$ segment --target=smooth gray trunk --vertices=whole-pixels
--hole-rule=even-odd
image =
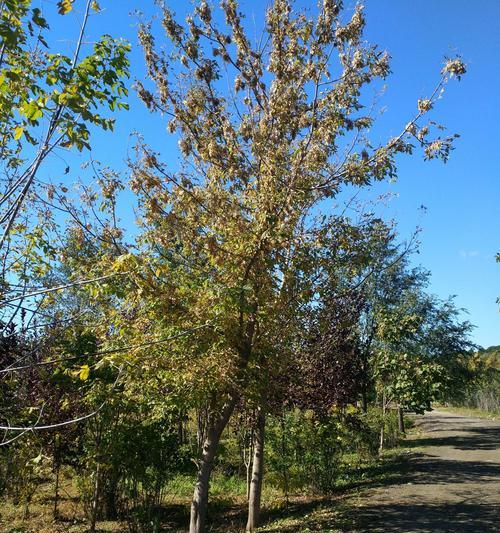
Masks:
[[[223,407],[219,416],[214,422],[209,424],[206,436],[204,440],[201,460],[199,464],[198,473],[191,506],[190,526],[189,533],[206,533],[206,520],[209,490],[210,477],[213,467],[213,462],[215,457],[222,433],[228,422],[235,408],[238,397],[234,394]]]
[[[385,438],[384,433],[384,424],[382,424],[380,432],[379,448],[379,452],[383,452],[382,451],[384,447],[384,442]]]
[[[246,529],[247,532],[253,532],[259,525],[261,506],[261,497],[263,481],[264,467],[264,455],[265,427],[266,417],[264,408],[260,408],[257,421],[257,426],[254,435],[254,450],[252,472],[249,494],[248,513],[248,519]]]
[[[243,449],[244,462],[246,470],[246,490],[247,502],[250,496],[250,490],[252,475],[253,460],[254,450],[254,428],[252,428],[250,436],[249,444],[248,455],[246,454],[245,445]]]
[[[60,464],[59,441],[59,435],[56,435],[54,440],[53,455],[53,467],[55,474],[54,500],[53,513],[53,519],[56,520],[58,519],[58,513],[59,491],[59,484]]]
[[[100,489],[100,463],[98,462],[96,466],[95,475],[95,479],[93,495],[91,507],[91,519],[90,530],[89,528],[90,533],[95,533],[96,529],[97,516],[98,510],[98,505]]]

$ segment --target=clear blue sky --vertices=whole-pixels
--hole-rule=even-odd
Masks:
[[[372,197],[390,190],[397,195],[385,210],[385,217],[397,219],[402,238],[411,234],[417,225],[422,226],[421,253],[414,259],[432,272],[431,291],[443,298],[455,294],[458,306],[468,309],[470,321],[476,325],[474,340],[484,346],[500,343],[500,314],[495,300],[500,294],[500,264],[495,263],[494,256],[500,249],[500,160],[498,147],[500,116],[500,30],[500,2],[496,0],[473,2],[465,0],[366,0],[367,18],[366,38],[391,53],[393,74],[388,78],[386,94],[381,102],[387,109],[374,133],[375,139],[397,134],[416,110],[416,98],[428,96],[437,79],[445,55],[460,54],[468,65],[468,74],[459,82],[450,83],[442,100],[437,107],[436,119],[461,136],[448,163],[424,162],[418,155],[400,160],[398,181],[393,184],[379,184],[372,190]],[[131,112],[118,115],[116,132],[112,135],[98,133],[94,138],[93,156],[106,162],[118,170],[126,168],[124,160],[133,143],[129,137],[132,130],[142,131],[147,141],[162,152],[165,160],[171,159],[174,165],[177,156],[175,142],[167,137],[164,122],[147,112],[132,92],[130,98]],[[142,53],[137,46],[137,18],[129,15],[137,8],[149,15],[155,12],[153,0],[99,0],[104,13],[91,18],[89,37],[107,33],[128,39],[133,45],[132,62],[133,78],[143,78]],[[243,11],[254,15],[258,27],[267,1],[242,1]],[[66,30],[79,18],[77,11],[64,19],[66,27],[61,27],[61,17],[54,25],[54,35]],[[188,0],[170,2],[180,13],[190,6]],[[296,5],[314,8],[316,3],[299,0]],[[59,170],[54,166],[49,172],[56,181]],[[423,204],[427,208],[425,216],[418,210]],[[345,2],[351,8],[355,2]],[[62,49],[67,45],[59,40]]]

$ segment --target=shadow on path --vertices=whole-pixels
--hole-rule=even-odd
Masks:
[[[413,447],[447,446],[462,450],[494,450],[500,448],[500,427],[482,428],[472,427],[465,425],[460,431],[461,434],[442,437],[431,437],[415,439],[407,442],[408,446]]]
[[[500,533],[500,424],[489,421],[459,416],[435,411],[418,419],[417,424],[423,433],[405,444],[415,450],[411,455],[387,462],[366,473],[366,479],[354,481],[347,489],[364,489],[360,501],[354,496],[344,502],[335,500],[296,506],[287,513],[288,517],[296,518],[295,524],[285,528],[268,529],[269,532],[290,533],[313,531],[352,533]],[[353,508],[352,503],[361,505]]]
[[[479,461],[463,461],[447,459],[441,459],[437,457],[424,454],[416,454],[411,458],[403,484],[442,484],[446,485],[457,484],[498,482],[500,479],[500,464],[496,463],[490,463]]]
[[[489,505],[485,505],[469,503],[447,504],[439,502],[435,504],[396,504],[366,506],[360,509],[360,515],[356,519],[357,525],[343,531],[362,532],[405,533],[409,532],[422,533],[439,533],[443,532],[474,533],[499,532],[500,528],[498,509]]]
[[[425,434],[406,442],[409,447],[421,449],[423,453],[415,453],[409,458],[404,476],[386,488],[372,491],[365,497],[362,505],[357,509],[353,527],[342,531],[363,532],[405,533],[450,532],[465,533],[500,532],[500,452],[500,425],[491,421],[470,418],[439,412],[432,412],[419,419],[418,424]]]

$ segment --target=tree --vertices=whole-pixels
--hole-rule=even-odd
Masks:
[[[124,99],[128,93],[124,81],[128,74],[128,44],[104,34],[87,54],[84,39],[90,12],[99,10],[98,3],[91,0],[81,1],[83,14],[72,58],[60,53],[56,45],[48,42],[49,24],[40,7],[33,7],[31,0],[17,0],[0,3],[0,149],[2,164],[1,169],[0,228],[2,316],[6,327],[18,320],[21,312],[27,313],[28,317],[35,313],[41,298],[30,298],[30,286],[38,287],[42,278],[50,283],[50,274],[58,260],[56,252],[58,237],[54,211],[64,208],[67,183],[56,186],[39,174],[50,155],[73,148],[79,151],[91,148],[90,137],[92,128],[113,129],[114,119],[105,113],[129,108]],[[50,15],[54,17],[63,16],[80,6],[80,2],[64,0],[58,3],[58,13]],[[63,173],[68,175],[71,169],[67,166]]]
[[[186,329],[186,322],[211,325],[201,344],[198,335],[188,341],[189,372],[180,364],[185,380],[203,385],[209,416],[192,504],[190,532],[204,532],[210,475],[220,437],[241,395],[245,393],[250,374],[274,364],[277,356],[267,348],[280,344],[277,335],[283,335],[282,317],[305,287],[296,266],[305,249],[314,248],[308,225],[319,203],[334,196],[346,184],[362,185],[396,175],[395,156],[413,151],[412,140],[424,148],[426,158],[448,158],[452,137],[427,138],[433,124],[420,124],[450,77],[463,75],[465,68],[460,59],[448,60],[433,95],[418,102],[418,112],[398,136],[373,149],[366,136],[373,120],[362,104],[364,86],[389,74],[389,56],[361,39],[365,21],[361,5],[356,7],[349,22],[342,23],[340,4],[325,0],[315,19],[294,11],[292,2],[275,0],[266,12],[265,28],[259,43],[251,44],[236,0],[224,0],[221,5],[226,27],[218,29],[208,3],[202,0],[183,25],[177,22],[169,8],[162,7],[162,22],[170,46],[165,51],[156,46],[153,28],[145,24],[139,32],[152,89],[139,82],[137,91],[150,110],[169,116],[168,130],[178,136],[183,163],[179,171],[169,168],[151,149],[139,142],[140,157],[134,162],[132,186],[141,199],[145,227],[144,242],[149,247],[150,285],[156,301],[158,321]],[[251,531],[257,526],[251,520],[247,527]],[[225,91],[225,77],[232,89]]]
[[[460,312],[455,306],[452,299],[442,302],[436,297],[425,292],[430,274],[420,268],[409,269],[408,258],[404,257],[373,279],[369,294],[370,301],[368,306],[369,316],[364,316],[363,327],[369,325],[370,348],[368,361],[373,385],[382,405],[383,415],[390,404],[397,405],[400,416],[400,430],[404,431],[402,416],[403,408],[420,414],[431,408],[431,403],[443,395],[456,373],[455,368],[461,359],[473,346],[468,337],[472,328],[469,322],[460,319]],[[381,449],[384,443],[383,422],[381,432]]]

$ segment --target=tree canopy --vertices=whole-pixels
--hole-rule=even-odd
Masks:
[[[345,453],[373,454],[379,431],[381,448],[389,435],[390,407],[421,413],[450,392],[470,369],[471,327],[451,299],[442,301],[428,292],[429,274],[409,259],[418,246],[414,235],[403,242],[394,223],[374,213],[355,197],[378,181],[397,179],[399,157],[418,153],[426,159],[448,160],[456,135],[446,135],[433,110],[450,78],[460,79],[467,69],[459,57],[446,60],[430,96],[417,100],[415,113],[402,117],[400,133],[381,142],[372,133],[376,121],[367,88],[384,82],[390,73],[390,55],[364,39],[365,13],[360,4],[349,10],[336,1],[324,0],[313,14],[297,9],[293,1],[275,0],[267,8],[261,37],[253,39],[238,1],[223,0],[218,7],[201,0],[183,21],[165,4],[158,5],[157,17],[137,29],[147,75],[135,81],[134,90],[150,112],[161,117],[179,147],[175,156],[151,148],[142,132],[137,132],[126,175],[90,158],[91,184],[79,182],[71,195],[73,171],[68,165],[61,185],[45,179],[44,164],[63,150],[90,151],[95,129],[112,130],[119,111],[128,109],[130,44],[105,34],[82,53],[90,13],[101,11],[97,2],[60,1],[53,16],[64,17],[79,5],[84,13],[73,57],[62,56],[45,38],[50,29],[42,11],[28,0],[1,2],[0,145],[2,152],[1,382],[5,464],[16,464],[28,495],[51,457],[55,481],[54,518],[58,513],[59,473],[65,464],[78,473],[91,531],[100,517],[126,516],[131,528],[156,527],[154,513],[168,484],[178,475],[189,475],[194,486],[189,531],[206,532],[210,479],[226,456],[243,460],[249,505],[247,531],[258,528],[266,453],[287,495],[299,443],[322,446],[317,457],[306,456],[317,482],[299,468],[296,479],[330,492],[335,481],[337,459]],[[135,203],[137,222],[118,219],[120,202]],[[35,463],[24,460],[36,445],[41,449]]]

